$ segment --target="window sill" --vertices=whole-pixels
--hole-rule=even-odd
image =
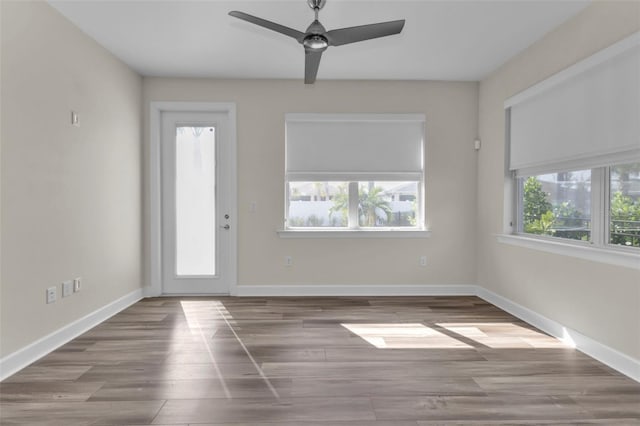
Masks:
[[[520,235],[513,235],[503,234],[496,237],[499,243],[512,245],[567,256],[608,264],[635,269],[640,269],[640,254],[631,253],[623,249],[596,247],[578,244],[574,244],[562,241],[552,241],[545,239],[536,238]]]
[[[375,230],[364,230],[360,229],[356,230],[346,229],[342,229],[338,230],[334,229],[329,230],[323,229],[304,230],[302,229],[287,229],[276,231],[281,238],[429,238],[431,235],[431,231],[414,229],[406,230],[393,229]]]

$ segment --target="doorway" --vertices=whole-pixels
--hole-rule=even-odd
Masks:
[[[155,116],[156,138],[158,159],[157,188],[157,199],[159,234],[157,241],[155,273],[158,283],[154,283],[152,270],[152,287],[155,294],[176,295],[199,294],[206,295],[235,293],[236,267],[236,229],[235,126],[235,109],[203,108],[208,104],[178,103],[165,103],[164,108],[159,108],[157,103],[152,103],[152,112]]]

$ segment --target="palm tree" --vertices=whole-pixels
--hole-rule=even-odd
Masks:
[[[365,191],[365,185],[360,185],[359,204],[359,213],[361,225],[371,227],[376,226],[377,219],[379,218],[386,222],[390,221],[392,211],[388,200],[381,187],[375,187],[373,182],[369,182],[368,187]]]
[[[347,224],[348,220],[349,194],[348,196],[347,186],[343,184],[337,187],[338,191],[333,197],[333,206],[329,210],[329,217],[333,219],[333,214],[336,213],[340,214],[340,218],[343,224]]]

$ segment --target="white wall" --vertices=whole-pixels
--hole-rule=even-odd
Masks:
[[[239,217],[238,240],[239,285],[322,284],[364,285],[369,284],[475,284],[476,153],[472,145],[477,133],[477,83],[362,81],[319,81],[311,87],[300,80],[226,80],[144,78],[144,104],[148,109],[149,101],[190,101],[233,102],[237,103],[238,167],[239,184],[238,193]],[[428,239],[280,239],[275,231],[283,227],[284,209],[284,184],[285,114],[291,112],[426,113],[426,218],[433,235]],[[293,255],[293,267],[284,267],[284,255]],[[427,255],[428,267],[419,267],[418,257]],[[249,213],[250,202],[257,202],[257,212]],[[148,131],[148,113],[144,131]]]
[[[5,356],[141,287],[141,78],[45,3],[1,1],[2,64],[1,169],[1,302],[0,356]],[[78,276],[84,279],[82,292],[64,299],[60,298],[60,282]],[[45,305],[45,288],[58,285],[58,303]],[[70,126],[70,113],[72,109],[80,114],[80,128]]]
[[[482,81],[480,86],[479,131],[483,144],[478,163],[478,270],[477,283],[486,288],[631,357],[640,360],[640,272],[636,269],[629,269],[497,243],[496,235],[503,231],[505,127],[503,102],[511,96],[640,29],[640,2],[596,1],[578,15],[550,33]]]

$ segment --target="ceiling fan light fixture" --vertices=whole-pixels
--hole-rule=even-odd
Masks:
[[[316,51],[322,51],[326,50],[329,44],[327,39],[323,36],[319,34],[313,34],[305,37],[302,44],[305,48]]]

